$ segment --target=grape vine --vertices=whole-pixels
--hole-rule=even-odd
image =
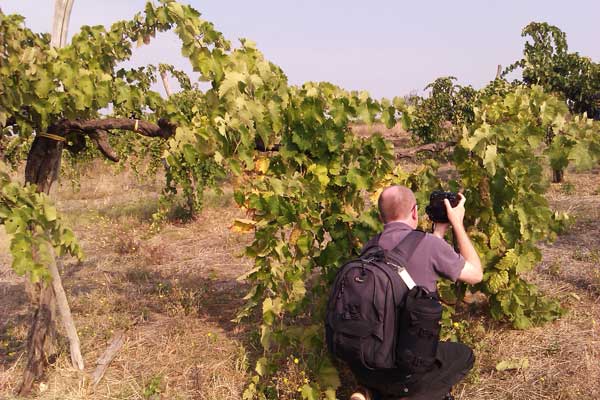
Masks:
[[[0,162],[0,225],[3,225],[10,238],[10,249],[12,256],[12,268],[19,275],[29,274],[30,281],[35,282],[49,279],[49,273],[46,267],[50,248],[54,248],[56,254],[63,255],[68,254],[82,260],[83,253],[72,231],[64,226],[55,207],[45,194],[37,192],[34,186],[24,186],[12,180],[7,167]]]
[[[203,188],[217,184],[217,179],[232,176],[235,201],[249,216],[232,222],[234,231],[254,233],[245,255],[254,259],[254,268],[244,276],[252,285],[239,316],[240,322],[258,308],[263,313],[258,331],[263,351],[243,398],[274,398],[278,394],[273,375],[287,364],[291,354],[308,377],[299,390],[303,399],[334,398],[340,379],[323,346],[323,307],[332,278],[341,262],[356,254],[362,243],[381,228],[374,205],[378,190],[391,183],[404,183],[415,191],[420,205],[425,203],[432,189],[464,190],[468,199],[466,223],[484,264],[484,281],[472,288],[488,296],[491,316],[524,328],[557,318],[563,312],[556,301],[545,299],[521,276],[540,260],[539,241],[553,239],[567,217],[554,213],[543,196],[547,188],[545,166],[590,168],[600,160],[599,124],[584,116],[571,114],[565,102],[537,86],[508,85],[499,79],[477,94],[477,107],[473,107],[475,92],[456,88],[450,79],[436,83],[444,104],[464,114],[457,118],[452,163],[457,177],[442,182],[436,161],[427,161],[415,171],[404,171],[396,166],[393,146],[378,133],[364,139],[351,133],[350,124],[382,122],[389,128],[400,121],[408,128],[421,126],[418,114],[401,99],[375,101],[365,92],[348,92],[331,84],[310,82],[291,87],[283,71],[264,57],[253,42],[243,38],[236,49],[191,7],[164,0],[157,7],[148,2],[144,12],[110,27],[84,27],[64,49],[52,49],[47,36],[35,34],[23,27],[22,17],[0,15],[0,50],[6,59],[0,71],[5,90],[0,98],[0,147],[8,160],[46,131],[64,136],[75,155],[93,142],[110,160],[141,155],[166,166],[165,200],[182,191],[192,212],[201,209]],[[0,220],[11,234],[21,234],[20,226],[39,224],[38,235],[17,240],[12,252],[43,239],[65,252],[80,254],[71,232],[63,228],[45,196],[34,194],[32,187],[20,188],[1,174]],[[130,58],[133,43],[148,43],[156,32],[173,29],[181,41],[182,53],[209,86],[204,91],[169,66],[117,69],[117,63]],[[184,90],[165,99],[150,89],[158,71],[174,73]],[[30,257],[13,264],[16,270],[44,275],[43,264]],[[446,300],[460,299],[465,291],[446,282],[439,287]],[[110,106],[113,115],[102,115],[100,111]],[[438,125],[448,114],[436,115]],[[108,130],[120,133],[106,139]]]

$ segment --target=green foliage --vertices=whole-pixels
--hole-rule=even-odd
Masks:
[[[577,113],[586,113],[590,117],[600,118],[600,107],[598,102],[600,98],[600,64],[593,62],[589,57],[581,56],[576,52],[569,54],[566,34],[558,28],[547,23],[532,22],[523,29],[522,36],[528,38],[523,51],[523,58],[508,68],[504,73],[505,74],[519,67],[523,68],[523,81],[529,85],[541,85],[545,91],[558,94],[567,101],[572,112]]]
[[[84,26],[72,39],[71,44],[59,49],[51,48],[49,36],[34,33],[24,27],[23,17],[0,14],[0,49],[5,56],[0,71],[0,80],[5,88],[0,97],[0,156],[15,165],[24,157],[35,132],[53,131],[55,124],[64,119],[68,120],[97,118],[109,109],[114,117],[136,118],[157,121],[159,116],[178,123],[182,114],[192,118],[197,114],[188,112],[192,102],[203,96],[184,74],[167,65],[160,65],[157,70],[169,72],[177,78],[185,93],[166,100],[150,88],[156,77],[157,67],[151,66],[130,69],[118,68],[119,63],[131,58],[133,44],[147,44],[157,32],[174,28],[181,40],[183,53],[189,56],[195,69],[201,72],[204,80],[221,79],[223,73],[220,63],[229,44],[209,23],[199,18],[199,13],[190,7],[166,0],[157,6],[147,3],[144,13],[138,13],[129,21],[116,22],[108,30],[101,26]],[[128,160],[136,171],[144,164],[151,175],[162,165],[161,158],[168,149],[166,142],[142,138],[133,132],[111,137],[111,143],[122,160]],[[167,169],[169,181],[184,184],[182,190],[194,212],[198,209],[201,195],[206,185],[211,183],[212,174],[205,183],[210,165],[191,168],[184,174],[175,167]],[[95,156],[98,152],[83,150],[89,148],[85,142],[89,140],[76,133],[67,137],[69,149],[81,157]],[[172,184],[166,191],[165,200],[173,190]],[[187,176],[185,180],[177,179],[183,175]]]
[[[450,140],[456,140],[460,132],[460,127],[473,121],[474,113],[473,108],[476,104],[477,91],[470,86],[460,86],[453,83],[456,77],[441,77],[426,86],[425,90],[432,89],[427,99],[416,96],[408,99],[414,109],[411,115],[410,128],[413,133],[426,143]]]
[[[56,209],[45,194],[37,193],[34,186],[22,186],[18,183],[12,181],[4,165],[0,162],[0,225],[4,225],[5,230],[10,238],[10,250],[13,258],[12,267],[15,272],[20,275],[28,275],[32,282],[37,282],[50,276],[46,266],[51,256],[49,245],[53,247],[58,255],[69,254],[81,259],[83,255],[72,231],[64,226],[61,221]]]
[[[323,348],[321,323],[325,296],[330,281],[340,263],[354,252],[380,226],[372,210],[368,210],[363,198],[394,168],[392,148],[379,134],[363,140],[351,134],[348,123],[358,118],[372,122],[385,112],[395,115],[387,102],[378,103],[363,93],[347,93],[329,84],[310,84],[288,89],[287,103],[282,110],[284,127],[281,131],[280,148],[268,158],[257,156],[254,163],[254,173],[242,178],[234,197],[237,203],[251,214],[254,222],[238,221],[237,230],[253,229],[255,239],[245,253],[255,259],[255,268],[245,276],[255,285],[246,297],[248,302],[240,317],[255,307],[262,307],[261,342],[268,356],[257,365],[257,372],[261,378],[289,352],[304,354],[302,362],[312,373],[315,383],[302,388],[302,398],[318,398],[321,390],[328,390],[332,398],[339,381]]]
[[[492,316],[496,318],[508,318],[519,329],[560,316],[558,304],[540,298],[535,287],[522,280],[520,274],[532,268],[540,259],[540,253],[536,246],[536,242],[554,238],[565,217],[552,212],[543,196],[547,187],[547,180],[544,175],[544,167],[548,162],[553,163],[558,155],[569,161],[575,143],[587,143],[586,156],[597,161],[597,138],[592,134],[594,122],[580,117],[572,118],[563,102],[535,86],[530,89],[518,88],[504,97],[494,96],[484,100],[472,126],[465,129],[462,140],[455,152],[455,163],[460,175],[460,185],[467,190],[467,208],[471,213],[467,222],[474,243],[485,265],[484,282],[477,287],[489,296]],[[551,146],[547,146],[545,139],[549,130],[556,136]],[[574,143],[570,146],[556,147],[558,142]],[[578,159],[577,164],[590,165]]]
[[[162,376],[154,376],[145,386],[143,390],[142,394],[145,399],[150,399],[160,395],[162,391],[161,387],[163,386],[162,380]]]

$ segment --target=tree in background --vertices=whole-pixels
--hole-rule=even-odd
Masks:
[[[572,114],[587,114],[589,118],[600,119],[600,64],[594,62],[588,57],[580,56],[578,52],[569,53],[566,34],[557,27],[544,22],[531,22],[522,30],[522,36],[528,38],[524,47],[523,58],[510,66],[503,72],[503,76],[518,68],[522,68],[523,83],[527,85],[539,85],[546,91],[565,100]],[[562,182],[565,168],[569,161],[564,157],[565,151],[557,150],[551,154],[550,161],[553,172],[552,182],[557,183]],[[548,146],[556,148],[555,141],[555,133],[549,131],[546,136]]]
[[[589,57],[581,56],[578,52],[569,53],[566,34],[557,27],[544,22],[531,22],[522,30],[522,36],[528,38],[524,47],[523,58],[507,68],[504,75],[518,67],[523,67],[523,82],[528,85],[540,85],[548,92],[558,94],[566,100],[571,112],[579,114],[587,113],[588,117],[600,119],[600,64],[593,62]]]
[[[455,77],[450,76],[439,78],[426,86],[425,90],[431,90],[428,97],[412,96],[407,99],[414,108],[411,121],[411,131],[419,138],[427,143],[451,140],[452,141],[456,139],[463,124],[471,123],[474,118],[473,106],[478,92],[470,86],[461,86],[454,83]]]

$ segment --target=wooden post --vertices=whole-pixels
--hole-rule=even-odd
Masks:
[[[51,259],[49,267],[52,278],[52,284],[55,294],[58,308],[70,345],[70,353],[73,366],[83,372],[84,366],[83,359],[80,348],[80,341],[76,330],[62,282],[56,263],[56,258],[53,249],[49,248]],[[67,44],[67,36],[69,23],[74,0],[55,0],[55,11],[53,20],[52,45],[60,48]],[[49,158],[56,158],[54,165],[56,168],[51,176],[51,180],[47,181],[48,188],[48,192],[53,182],[57,179],[60,168],[60,159],[62,155],[62,145],[57,154]]]
[[[74,0],[55,0],[55,6],[51,39],[51,45],[59,48],[64,46],[67,41],[68,26],[73,5]]]
[[[160,73],[162,81],[167,97],[169,97],[172,95],[172,91],[170,87],[170,85],[168,81],[168,77],[166,71],[162,70]]]
[[[80,348],[80,341],[75,326],[65,292],[57,266],[54,250],[51,246],[47,246],[51,256],[49,265],[48,266],[52,279],[52,285],[55,295],[58,310],[70,344],[70,350],[71,360],[74,367],[82,371],[84,370],[84,363]]]
[[[501,76],[502,68],[501,64],[498,64],[497,69],[496,78],[494,79],[499,79]]]
[[[103,376],[110,363],[114,358],[124,343],[125,338],[124,333],[120,331],[115,334],[109,345],[105,351],[102,355],[97,361],[97,366],[95,370],[92,374],[92,381],[94,387],[99,383]]]

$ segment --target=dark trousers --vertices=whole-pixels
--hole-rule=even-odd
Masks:
[[[441,400],[451,390],[452,386],[464,378],[473,366],[475,358],[471,349],[464,344],[451,342],[440,342],[438,346],[436,364],[430,371],[417,374],[408,375],[403,371],[391,369],[383,370],[369,370],[365,368],[355,367],[351,368],[358,382],[362,385],[374,391],[377,397],[385,399],[406,398],[413,400]]]

